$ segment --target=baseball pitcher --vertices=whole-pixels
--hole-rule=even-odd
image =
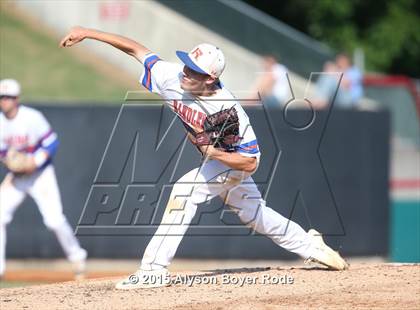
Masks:
[[[236,99],[222,84],[220,77],[225,67],[225,57],[220,49],[210,44],[201,44],[195,47],[189,53],[177,50],[176,54],[183,64],[172,63],[165,61],[142,45],[130,39],[117,35],[75,26],[60,43],[61,47],[70,47],[86,39],[98,40],[109,44],[135,58],[144,65],[144,71],[139,81],[150,91],[159,94],[183,123],[190,139],[199,149],[205,159],[201,167],[192,170],[176,182],[171,193],[161,224],[145,250],[140,268],[135,274],[135,282],[132,276],[117,283],[116,289],[144,288],[169,285],[170,281],[167,269],[197,209],[198,205],[219,196],[237,213],[241,221],[259,233],[267,235],[278,245],[306,259],[318,262],[336,270],[346,269],[348,265],[339,255],[324,243],[321,236],[314,230],[306,232],[297,224],[284,217],[267,206],[252,178],[252,174],[257,170],[261,154],[256,137],[247,115]],[[253,197],[253,199],[244,199],[244,197]]]
[[[19,104],[20,86],[17,81],[10,79],[0,80],[0,160],[9,171],[0,186],[0,277],[5,273],[6,225],[12,221],[14,212],[28,194],[34,199],[41,213],[45,225],[54,232],[68,260],[72,262],[76,278],[82,277],[85,267],[87,252],[81,248],[73,233],[72,229],[63,213],[61,200],[52,160],[58,146],[57,136],[42,113],[34,109]]]

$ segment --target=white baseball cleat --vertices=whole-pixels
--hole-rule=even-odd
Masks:
[[[339,253],[335,251],[328,246],[324,242],[321,234],[315,230],[313,228],[307,232],[312,237],[312,241],[314,246],[314,252],[311,257],[309,257],[304,263],[314,262],[319,263],[326,266],[331,269],[336,270],[343,270],[348,269],[349,266],[347,262],[341,257]]]
[[[135,273],[120,281],[116,284],[115,288],[121,290],[140,289],[144,289],[168,286],[171,284],[171,280],[170,275],[167,269],[163,268],[164,269],[152,270],[144,270],[138,269]]]

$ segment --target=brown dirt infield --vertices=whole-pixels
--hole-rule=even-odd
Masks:
[[[172,279],[177,282],[168,287],[144,290],[118,291],[113,288],[118,277],[84,280],[17,288],[5,288],[0,290],[0,306],[1,310],[10,309],[147,309],[298,309],[413,309],[420,309],[420,265],[358,263],[351,266],[349,270],[340,272],[328,271],[319,267],[244,268],[221,270],[212,270],[200,272],[173,272]],[[179,276],[187,276],[189,281],[193,281],[192,285],[186,284],[185,279]],[[249,281],[243,285],[235,282],[244,280]],[[290,284],[280,284],[286,281]],[[211,281],[215,283],[204,284]]]
[[[3,280],[8,281],[30,283],[32,282],[37,283],[54,283],[74,280],[74,276],[73,272],[69,271],[52,271],[36,269],[27,269],[29,270],[9,271],[7,272]],[[94,279],[108,277],[115,277],[119,276],[122,277],[128,274],[124,272],[106,271],[91,271],[93,272],[88,272],[85,276],[86,279]],[[1,289],[1,283],[0,286]]]

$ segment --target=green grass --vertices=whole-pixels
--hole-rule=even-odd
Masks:
[[[41,284],[43,283],[39,282],[31,282],[13,281],[0,281],[0,289],[5,288],[21,287],[26,286]]]
[[[81,62],[70,51],[58,48],[58,39],[50,36],[21,21],[7,10],[0,6],[0,78],[15,78],[21,83],[23,91],[22,101],[51,101],[55,102],[76,101],[109,103],[110,102],[121,103],[130,86],[113,80],[112,76],[106,76],[98,71],[92,66]]]

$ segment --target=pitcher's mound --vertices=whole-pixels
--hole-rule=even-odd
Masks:
[[[284,309],[330,308],[339,309],[363,308],[370,309],[420,309],[419,281],[420,277],[420,264],[355,264],[346,271],[338,272],[316,267],[290,267],[273,269],[269,267],[232,269],[189,273],[172,273],[172,285],[168,287],[144,290],[122,291],[115,290],[114,286],[119,278],[108,278],[17,288],[0,289],[0,306],[1,310],[10,309],[146,309]]]

